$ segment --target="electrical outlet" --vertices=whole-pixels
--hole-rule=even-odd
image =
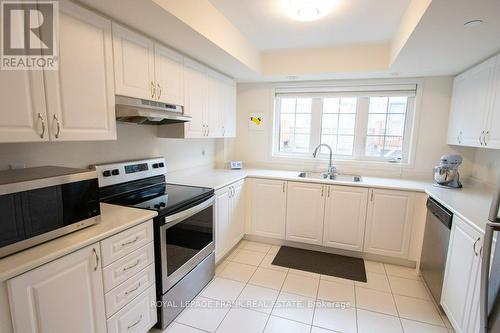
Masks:
[[[26,164],[24,163],[12,163],[14,164],[10,164],[9,167],[11,170],[18,169],[22,169],[26,168]]]

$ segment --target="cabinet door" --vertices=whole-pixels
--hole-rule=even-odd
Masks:
[[[464,100],[466,94],[465,87],[465,83],[466,76],[467,75],[463,74],[456,77],[453,82],[453,88],[451,102],[451,108],[449,117],[448,134],[447,143],[454,145],[461,145],[462,143],[463,129],[466,124],[463,121],[464,114],[467,112],[466,107]]]
[[[232,192],[230,200],[230,216],[229,239],[228,250],[235,246],[244,236],[245,218],[245,214],[244,181],[242,180],[232,185]]]
[[[487,118],[491,104],[491,96],[495,65],[495,58],[493,58],[473,68],[457,77],[455,81],[462,86],[457,90],[454,89],[454,93],[460,94],[456,97],[456,102],[453,103],[453,107],[459,106],[458,111],[453,110],[452,115],[454,119],[452,121],[453,127],[460,128],[461,133],[460,138],[460,144],[467,146],[482,147],[481,140],[481,135],[486,128]]]
[[[249,179],[249,210],[250,232],[255,235],[280,239],[285,239],[286,198],[286,182],[282,181],[263,179]]]
[[[106,331],[106,322],[104,304],[104,298],[101,268],[98,261],[100,254],[98,244],[82,249],[7,281],[14,331],[19,332],[40,332],[63,333],[69,332],[94,333]]]
[[[43,75],[41,71],[32,71],[24,70],[12,71],[6,70],[1,72],[0,79],[0,99],[2,102],[0,109],[0,142],[28,142],[45,141],[49,140],[44,89]]]
[[[223,133],[223,119],[225,111],[225,105],[224,84],[220,75],[210,70],[207,79],[208,89],[206,123],[208,127],[207,137],[222,137]]]
[[[364,188],[339,186],[328,186],[325,211],[323,243],[324,246],[356,251],[363,251],[363,244],[365,229],[366,214],[368,195],[368,189]]]
[[[410,234],[413,217],[414,205],[414,193],[410,192],[373,189],[370,192],[370,201],[368,205],[368,210],[366,222],[366,228],[364,246],[364,252],[403,258],[407,258],[409,249]]]
[[[186,123],[185,137],[192,138],[197,138],[204,137],[206,132],[205,127],[206,123],[205,119],[206,105],[206,89],[207,85],[205,71],[204,67],[186,58],[184,62],[185,94],[185,113],[192,117],[191,121]]]
[[[481,235],[473,228],[456,216],[454,216],[450,238],[441,300],[441,304],[447,316],[457,333],[468,332],[467,326],[469,323],[471,309],[474,296],[475,284],[479,273],[480,259],[479,253],[481,245]]]
[[[126,96],[151,100],[156,98],[153,88],[155,79],[154,56],[154,42],[151,40],[124,27],[117,24],[113,23],[113,40],[115,71],[115,78],[116,94]]]
[[[167,103],[179,105],[184,105],[184,81],[183,56],[159,44],[155,44],[155,76],[157,87],[157,96],[158,100]]]
[[[317,184],[297,182],[288,182],[286,230],[286,240],[321,245],[323,237],[323,223],[325,199],[325,186],[322,184]]]
[[[111,21],[69,2],[61,2],[59,22],[60,26],[59,41],[59,71],[45,71],[47,103],[51,138],[58,141],[75,140],[116,140],[115,102],[114,97],[113,66],[111,28]]]
[[[232,80],[231,82],[227,81],[224,85],[224,102],[223,131],[223,137],[236,137],[236,116],[237,112],[236,107],[236,85]]]
[[[493,88],[492,98],[493,102],[487,122],[487,126],[486,128],[488,132],[485,137],[485,140],[488,148],[500,149],[500,56],[496,56],[496,70],[494,83]]]
[[[216,261],[217,261],[224,257],[228,248],[229,240],[230,218],[230,192],[228,186],[222,189],[217,191],[215,195],[216,199],[215,204],[216,230],[215,247],[216,257]]]

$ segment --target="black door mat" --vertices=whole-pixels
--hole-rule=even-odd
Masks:
[[[365,267],[363,259],[328,253],[282,246],[275,257],[272,263],[274,265],[327,275],[347,279],[363,282],[367,282]]]

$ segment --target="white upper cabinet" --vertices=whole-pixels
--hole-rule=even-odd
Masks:
[[[492,95],[492,105],[489,117],[487,123],[485,139],[486,147],[500,149],[500,56],[497,57],[494,81],[495,83]]]
[[[286,240],[318,245],[322,245],[323,235],[323,221],[325,201],[325,185],[312,183],[298,182],[288,182],[287,199],[286,237]]]
[[[184,105],[184,79],[183,56],[155,42],[155,69],[156,89],[157,99],[162,102],[178,105]]]
[[[480,252],[482,235],[455,215],[453,221],[449,245],[442,292],[441,304],[447,316],[457,333],[467,333],[472,331],[468,329],[469,324],[475,325],[474,321],[476,317],[474,302],[479,302],[476,294],[477,280],[480,273],[480,263],[481,259]]]
[[[263,179],[248,179],[249,192],[248,205],[249,233],[254,235],[279,239],[284,240],[285,236],[286,210],[286,181]]]
[[[116,94],[126,96],[150,100],[155,98],[156,83],[155,82],[155,50],[153,41],[118,24],[113,23],[113,41],[115,69],[115,88]]]
[[[222,137],[235,137],[236,135],[236,85],[234,81],[226,79],[223,84],[224,94],[224,111],[223,126],[223,130]]]
[[[327,193],[324,222],[324,226],[323,245],[325,246],[355,251],[363,251],[363,243],[364,239],[366,215],[368,195],[368,189],[364,188],[340,186],[327,186]]]
[[[207,70],[208,75],[207,78],[207,107],[206,124],[208,131],[206,136],[221,137],[223,134],[225,106],[225,101],[223,76],[211,70]]]
[[[59,22],[60,27],[59,38],[59,71],[45,71],[48,121],[49,131],[52,140],[58,141],[85,140],[116,140],[116,130],[112,50],[111,21],[74,4],[67,2],[61,2]]]
[[[196,138],[205,137],[207,132],[206,127],[206,106],[207,92],[205,88],[207,79],[204,71],[204,67],[197,63],[187,59],[185,59],[184,75],[185,81],[185,108],[184,112],[192,118],[191,121],[184,124],[178,124],[185,129],[185,137]]]
[[[454,83],[451,109],[450,113],[448,133],[448,143],[451,144],[476,147],[481,147],[500,148],[497,141],[500,136],[494,125],[499,123],[500,106],[495,108],[495,91],[500,83],[500,77],[498,74],[498,62],[499,57],[497,56],[486,61],[461,74],[455,78]]]
[[[0,99],[2,102],[0,109],[0,142],[25,142],[48,141],[49,139],[44,91],[43,76],[42,72],[38,71],[0,71]]]
[[[106,323],[102,275],[102,271],[99,260],[99,246],[96,244],[77,251],[7,281],[12,319],[15,332],[31,333],[40,332],[63,333],[70,332],[93,333],[106,333]]]
[[[415,193],[412,192],[376,189],[370,189],[370,200],[368,204],[365,235],[364,246],[364,252],[395,257],[408,258],[411,226],[413,219]]]

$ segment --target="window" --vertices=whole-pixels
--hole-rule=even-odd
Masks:
[[[410,135],[413,124],[414,105],[416,86],[400,91],[387,90],[368,92],[355,91],[335,92],[307,92],[303,93],[291,92],[282,93],[277,92],[275,100],[275,127],[273,155],[278,156],[296,158],[310,158],[316,146],[322,143],[331,147],[336,159],[384,161],[408,163],[410,144]],[[322,146],[319,154],[328,154],[329,150]]]

